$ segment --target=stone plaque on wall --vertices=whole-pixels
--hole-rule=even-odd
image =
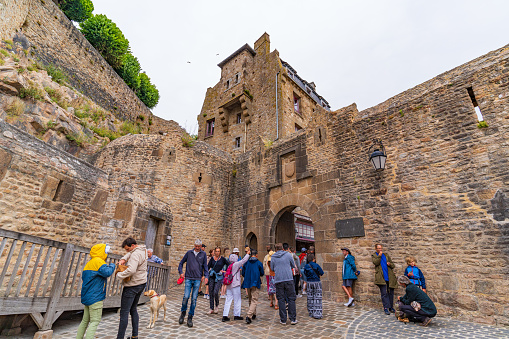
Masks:
[[[335,224],[336,230],[336,234],[337,238],[363,237],[365,236],[364,225],[362,216],[357,218],[347,219],[341,220],[337,220]]]

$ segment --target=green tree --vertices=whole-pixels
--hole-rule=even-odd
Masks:
[[[81,31],[87,39],[101,54],[108,63],[115,69],[119,69],[121,68],[124,56],[129,50],[129,42],[125,37],[120,29],[109,19],[104,15],[101,14],[92,16],[80,25]]]
[[[159,92],[155,86],[151,82],[149,77],[144,73],[139,74],[140,82],[140,90],[136,93],[140,99],[146,106],[150,108],[154,108],[157,104],[160,96]]]
[[[140,86],[140,79],[139,74],[141,70],[140,64],[137,58],[130,53],[128,53],[123,56],[122,66],[116,71],[122,78],[129,87],[135,91],[135,92],[139,90]]]
[[[64,0],[60,5],[60,7],[65,14],[70,20],[78,22],[82,22],[91,17],[94,9],[94,6],[91,0]]]

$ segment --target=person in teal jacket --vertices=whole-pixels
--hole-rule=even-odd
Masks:
[[[355,260],[355,257],[353,256],[348,248],[341,248],[342,252],[344,256],[342,275],[343,283],[342,288],[346,293],[348,297],[348,302],[343,305],[348,306],[346,307],[354,306],[354,301],[352,287],[355,280],[357,280]]]
[[[78,329],[77,335],[77,339],[83,339],[86,331],[86,339],[91,339],[95,337],[95,333],[100,322],[102,314],[103,302],[106,296],[106,288],[107,278],[113,274],[115,270],[115,264],[111,263],[109,265],[105,263],[109,250],[109,246],[105,244],[95,244],[90,251],[91,260],[85,266],[82,275],[81,302],[85,305],[83,319]]]

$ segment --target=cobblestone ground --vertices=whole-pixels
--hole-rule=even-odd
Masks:
[[[225,299],[220,299],[220,314],[207,315],[209,301],[202,297],[198,299],[193,328],[178,324],[183,293],[183,288],[176,288],[171,290],[168,296],[166,322],[162,320],[163,316],[162,311],[153,329],[146,329],[151,315],[147,304],[139,307],[140,321],[140,338],[229,338],[233,337],[266,338],[298,337],[315,338],[442,338],[509,338],[509,329],[466,322],[436,316],[429,326],[425,327],[412,323],[400,323],[393,315],[387,316],[382,311],[357,305],[349,309],[340,303],[324,301],[324,318],[319,320],[312,319],[307,314],[305,297],[297,299],[298,325],[280,325],[278,312],[270,307],[265,293],[261,295],[256,318],[250,326],[243,321],[221,322],[223,304]],[[116,338],[118,323],[118,313],[105,312],[95,338],[109,339]],[[54,339],[75,338],[80,319],[74,319],[55,323],[54,332]],[[247,299],[242,298],[242,317],[246,314],[248,303]],[[131,335],[130,324],[126,334]],[[233,319],[233,306],[229,316]]]

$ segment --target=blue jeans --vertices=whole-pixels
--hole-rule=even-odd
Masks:
[[[196,302],[198,297],[198,292],[201,281],[202,280],[194,280],[186,279],[185,282],[185,291],[182,303],[181,313],[187,311],[187,308],[188,300],[191,295],[191,290],[192,288],[192,292],[191,303],[188,315],[192,317],[194,315],[194,311],[196,306]]]

